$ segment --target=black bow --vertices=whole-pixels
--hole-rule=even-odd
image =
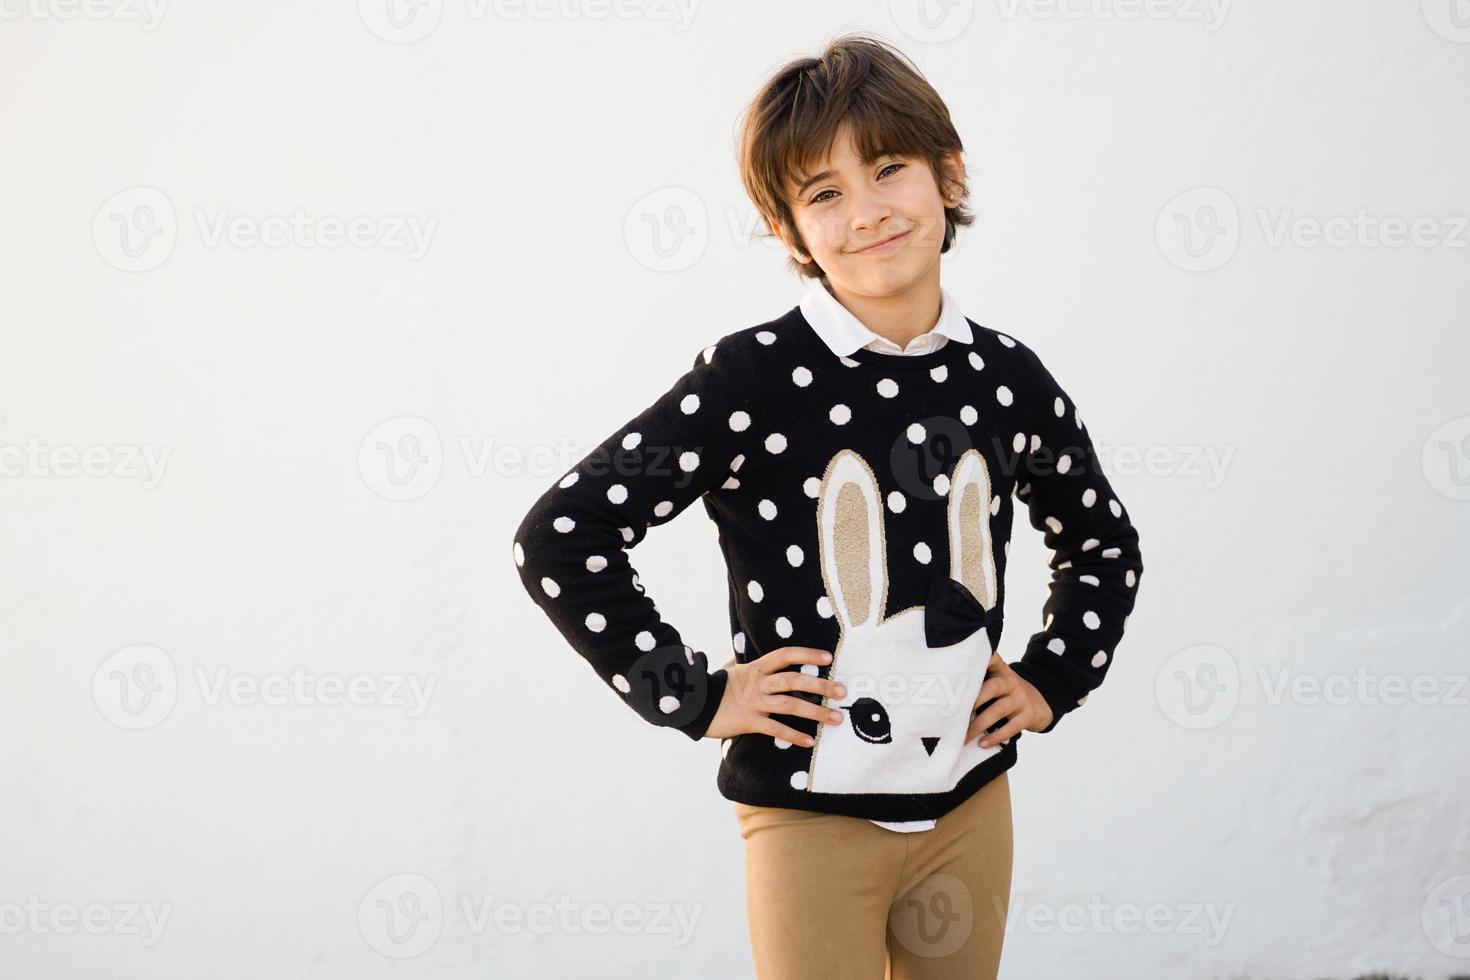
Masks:
[[[991,616],[971,591],[962,583],[946,574],[940,573],[933,578],[924,611],[925,615],[924,625],[926,642],[929,647],[944,647],[960,642],[975,632],[988,626]]]

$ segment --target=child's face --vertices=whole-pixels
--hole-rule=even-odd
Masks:
[[[904,290],[936,268],[943,240],[945,203],[928,162],[920,157],[886,155],[866,164],[859,158],[846,126],[839,133],[830,156],[790,182],[790,204],[797,228],[810,254],[833,284],[864,295],[890,295]],[[807,258],[796,243],[782,241],[799,261]],[[886,244],[878,244],[894,236],[903,236]]]

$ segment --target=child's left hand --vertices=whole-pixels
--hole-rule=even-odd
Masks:
[[[1039,691],[1014,671],[998,652],[993,652],[988,669],[975,703],[975,707],[991,702],[981,713],[972,717],[966,736],[966,741],[983,735],[979,744],[984,747],[1007,743],[1012,736],[1023,730],[1038,732],[1048,727],[1053,719],[1053,712]],[[1006,724],[994,732],[986,734],[986,730],[1006,718]]]

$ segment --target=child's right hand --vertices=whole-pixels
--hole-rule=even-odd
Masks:
[[[772,718],[773,713],[839,723],[844,720],[841,712],[801,698],[781,693],[785,691],[802,691],[839,699],[847,693],[841,684],[799,671],[784,670],[792,664],[830,665],[832,654],[828,651],[798,645],[776,648],[750,663],[730,665],[727,669],[728,678],[719,707],[704,736],[722,739],[745,733],[765,733],[808,748],[815,744],[813,738]]]

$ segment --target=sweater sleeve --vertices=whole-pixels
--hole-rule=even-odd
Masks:
[[[1021,346],[1022,362],[1028,366],[1014,396],[1022,410],[1025,432],[1016,434],[1012,448],[1021,455],[1014,492],[1027,508],[1029,520],[1052,553],[1049,562],[1052,575],[1043,609],[1043,628],[1031,636],[1021,659],[1010,666],[1039,690],[1054,713],[1048,732],[1103,682],[1135,601],[1142,565],[1137,531],[1100,467],[1093,444],[1074,404],[1033,351]]]
[[[708,491],[732,481],[749,448],[753,390],[748,368],[736,352],[716,344],[699,352],[690,368],[648,407],[612,433],[535,501],[515,532],[512,550],[522,584],[562,636],[624,702],[651,724],[678,729],[694,741],[703,737],[720,704],[728,676],[725,668],[710,671],[706,655],[687,646],[675,626],[663,620],[629,560],[628,551],[641,542],[650,528],[668,522]]]

